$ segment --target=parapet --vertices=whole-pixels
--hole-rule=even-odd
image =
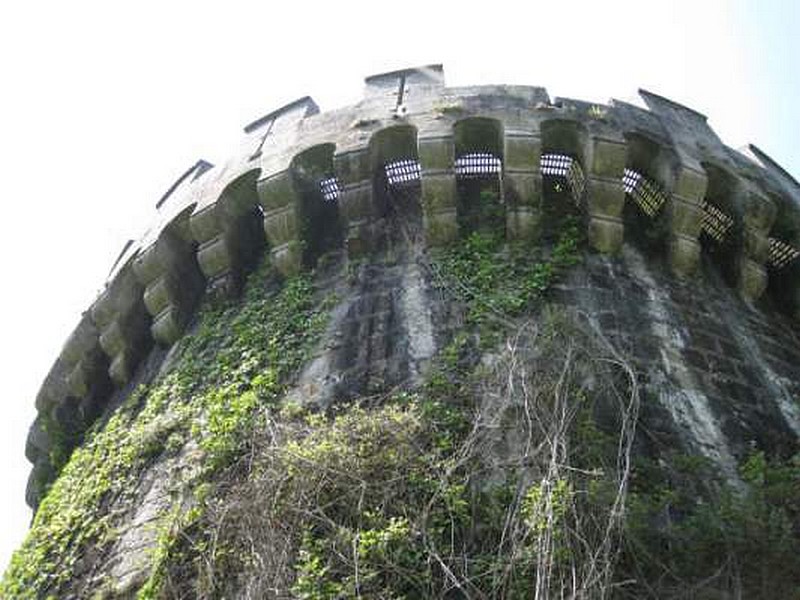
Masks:
[[[313,268],[320,256],[335,250],[352,259],[378,249],[389,206],[387,189],[414,190],[426,245],[432,248],[449,243],[469,227],[459,195],[472,180],[490,181],[501,200],[501,227],[510,243],[534,243],[547,236],[552,210],[574,211],[583,221],[592,250],[614,255],[626,244],[656,238],[657,248],[676,277],[696,277],[700,260],[723,261],[728,278],[747,302],[757,304],[767,293],[781,296],[781,306],[800,321],[800,183],[754,145],[742,153],[724,146],[701,113],[647,91],[640,92],[647,109],[616,100],[603,104],[551,97],[543,87],[499,85],[447,88],[441,64],[367,76],[363,100],[353,106],[322,113],[310,97],[302,98],[248,123],[237,151],[218,167],[200,160],[183,173],[156,204],[157,213],[145,234],[125,244],[98,298],[92,303],[57,357],[35,400],[39,413],[28,438],[26,454],[34,464],[27,499],[34,506],[54,473],[49,436],[64,433],[76,440],[101,412],[114,390],[126,385],[154,346],[168,347],[180,338],[206,290],[237,294],[244,276],[265,252],[281,274]]]

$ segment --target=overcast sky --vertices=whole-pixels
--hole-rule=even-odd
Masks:
[[[0,297],[2,392],[0,414],[0,570],[23,537],[31,516],[23,501],[29,466],[24,456],[24,440],[33,417],[35,392],[66,338],[94,297],[125,240],[140,233],[161,194],[198,157],[220,163],[236,143],[243,125],[296,97],[311,94],[323,110],[357,102],[366,75],[403,67],[442,62],[449,85],[500,83],[542,85],[554,96],[570,96],[588,100],[633,99],[638,88],[646,88],[703,112],[722,139],[733,148],[754,142],[796,176],[800,176],[800,1],[725,2],[721,0],[602,2],[549,1],[425,2],[238,2],[89,2],[82,0],[3,2],[0,15],[0,168],[2,175],[0,264],[3,280]]]

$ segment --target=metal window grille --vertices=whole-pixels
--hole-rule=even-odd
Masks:
[[[632,194],[634,190],[637,186],[642,178],[641,174],[635,171],[626,168],[624,172],[623,179],[623,183],[624,189],[626,194]]]
[[[541,156],[540,167],[542,175],[545,176],[564,180],[568,187],[576,204],[580,203],[585,187],[585,179],[584,174],[579,162],[568,155],[556,154],[544,154]]]
[[[502,171],[502,163],[500,158],[488,152],[480,152],[466,154],[457,158],[455,162],[455,170],[457,178],[478,178],[498,176],[499,177]]]
[[[573,160],[567,172],[566,178],[576,204],[578,203],[583,195],[585,184],[585,180],[583,171],[580,165],[577,161]]]
[[[734,222],[733,218],[708,201],[704,201],[701,227],[704,232],[715,241],[720,243],[724,241],[728,233],[733,226]]]
[[[420,174],[421,170],[419,161],[415,159],[402,159],[385,164],[384,168],[387,179],[390,186],[403,186],[416,183],[420,180]]]
[[[623,186],[626,192],[636,203],[645,214],[650,217],[654,217],[665,203],[667,198],[665,193],[657,184],[636,171],[626,168],[623,177]]]
[[[341,190],[338,179],[335,176],[321,180],[319,186],[324,200],[328,202],[333,202],[337,200],[341,192]]]
[[[541,171],[543,175],[566,178],[568,172],[573,161],[573,159],[567,155],[553,154],[545,154],[541,156]]]
[[[771,266],[778,269],[784,268],[797,259],[800,255],[800,251],[791,245],[781,240],[774,238],[768,238],[769,246],[769,255],[768,259]]]

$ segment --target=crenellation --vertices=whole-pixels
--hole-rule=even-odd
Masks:
[[[609,106],[620,129],[626,135],[636,134],[651,140],[660,147],[667,148],[671,146],[670,137],[663,123],[655,113],[645,108],[617,99],[609,100]]]
[[[246,125],[243,129],[246,134],[263,135],[266,130],[279,130],[285,127],[291,127],[308,117],[319,113],[320,109],[314,100],[309,96],[304,96],[268,113]]]

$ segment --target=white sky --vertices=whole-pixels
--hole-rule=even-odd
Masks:
[[[800,130],[798,57],[800,52],[793,36],[800,26],[798,2],[725,2],[721,0],[601,2],[435,2],[261,2],[96,2],[73,0],[66,2],[5,2],[0,9],[0,162],[2,197],[0,328],[5,337],[0,347],[3,401],[0,408],[0,570],[24,535],[31,515],[23,500],[29,466],[23,454],[27,430],[34,417],[34,398],[39,385],[65,339],[95,295],[125,240],[139,233],[161,193],[198,157],[221,163],[247,122],[299,96],[312,95],[323,110],[357,101],[366,75],[404,67],[443,62],[448,84],[514,83],[546,86],[551,95],[603,101],[611,97],[631,100],[640,86],[706,113],[721,138],[734,148],[753,141],[798,177],[800,157],[795,141]]]

